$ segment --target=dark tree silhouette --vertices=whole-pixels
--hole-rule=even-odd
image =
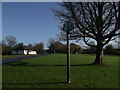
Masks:
[[[67,48],[66,45],[65,45],[62,43],[58,41],[55,41],[54,44],[55,53],[66,53],[67,52],[66,49]]]
[[[39,42],[41,43],[37,43],[34,45],[34,49],[38,52],[36,53],[40,54],[44,53],[44,46],[43,42]]]
[[[59,3],[62,9],[57,10],[53,9],[54,13],[57,18],[58,19],[62,22],[68,20],[72,20],[75,24],[75,28],[71,33],[71,35],[75,37],[80,38],[82,37],[85,43],[90,46],[96,47],[96,57],[94,62],[92,63],[95,64],[102,64],[103,62],[103,47],[111,41],[116,39],[120,33],[120,3],[118,2],[62,2],[64,3]],[[90,42],[92,39],[95,43],[95,45],[90,44]]]
[[[74,43],[71,43],[70,46],[71,50],[70,48],[70,53],[73,54],[82,53],[82,47]]]
[[[2,54],[11,54],[11,52],[17,43],[17,41],[16,37],[9,35],[11,36],[6,36],[2,41],[1,43],[2,47]]]
[[[11,36],[7,36],[3,39],[2,43],[5,45],[12,47],[14,47],[17,43],[16,37],[9,35]]]
[[[105,49],[105,53],[108,54],[113,54],[115,52],[115,48],[110,44],[106,46]]]
[[[49,50],[51,53],[55,53],[55,45],[54,47],[55,40],[53,38],[49,38],[51,39],[48,39],[48,46]]]

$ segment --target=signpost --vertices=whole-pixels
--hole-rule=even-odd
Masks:
[[[69,44],[70,36],[70,30],[71,32],[74,28],[74,24],[69,20],[70,21],[65,21],[62,28],[66,33],[67,39],[67,83],[70,83],[70,42]]]

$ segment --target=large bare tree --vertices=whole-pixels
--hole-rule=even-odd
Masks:
[[[15,36],[9,35],[11,36],[7,36],[3,39],[2,44],[6,45],[5,44],[8,46],[13,47],[17,44],[17,40]]]
[[[71,20],[75,24],[75,28],[71,33],[71,35],[77,37],[77,38],[81,38],[82,37],[85,43],[90,46],[96,47],[96,57],[94,62],[92,63],[95,64],[102,64],[103,62],[103,47],[111,41],[116,39],[120,34],[120,3],[118,2],[62,2],[64,3],[59,3],[62,9],[56,10],[55,9],[53,10],[55,15],[56,15],[57,19],[58,19],[62,22],[67,20]],[[95,42],[95,45],[91,44],[91,40]]]

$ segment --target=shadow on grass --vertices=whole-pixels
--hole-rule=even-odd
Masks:
[[[64,64],[65,65],[61,64],[62,65],[58,64],[53,65],[41,64],[42,65],[38,64],[31,64],[27,62],[17,61],[19,62],[10,62],[3,65],[8,66],[25,66],[29,67],[32,66],[33,67],[38,66],[42,67],[43,66],[67,66],[67,63],[66,65]],[[90,63],[92,64],[82,64],[70,65],[71,66],[111,66],[107,64],[102,63],[104,64],[96,64]]]
[[[20,62],[14,63],[15,62],[11,63],[4,64],[7,66],[29,66],[27,67],[32,66],[38,66],[42,67],[43,66],[68,66],[66,65],[56,65],[58,64],[54,65],[42,65],[34,64],[36,65],[32,64],[30,65],[29,63],[25,62]],[[77,65],[69,65],[72,66],[89,66],[94,64],[79,64]]]
[[[66,82],[52,82],[46,83],[48,82],[44,83],[2,83],[2,85],[43,85],[46,84],[44,85],[55,84],[69,84]]]
[[[25,66],[29,63],[25,62],[11,62],[3,65],[10,66]]]

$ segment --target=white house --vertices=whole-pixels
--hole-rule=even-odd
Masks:
[[[21,54],[26,55],[32,55],[37,54],[37,53],[32,46],[26,46],[22,44],[24,43],[21,43],[19,44],[13,49],[12,54],[16,54],[14,55],[18,54],[16,55],[23,55]]]

